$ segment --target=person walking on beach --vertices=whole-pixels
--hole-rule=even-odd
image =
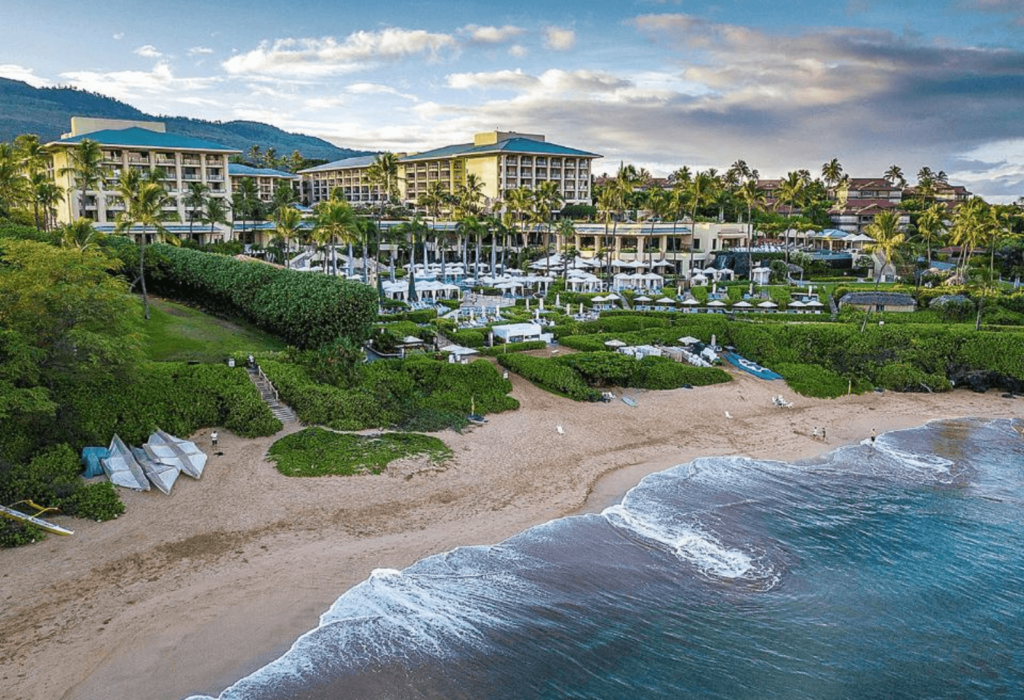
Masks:
[[[875,443],[876,437],[876,432],[874,428],[872,428],[870,437],[870,441],[872,445]]]
[[[212,447],[216,448],[218,445],[218,433],[215,429],[210,435]]]

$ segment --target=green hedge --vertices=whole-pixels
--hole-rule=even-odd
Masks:
[[[524,342],[507,343],[496,345],[491,348],[481,348],[479,354],[494,357],[510,353],[541,349],[546,348],[548,344],[544,341],[522,341]]]
[[[151,291],[248,320],[264,331],[277,335],[290,344],[300,348],[317,347],[334,341],[339,337],[346,337],[358,342],[368,338],[376,318],[378,297],[376,291],[367,285],[322,274],[305,273],[198,251],[160,244],[150,246],[146,256],[150,272],[147,281]],[[134,247],[125,249],[122,244],[121,258],[131,260]]]
[[[588,386],[582,376],[571,367],[556,362],[548,358],[541,358],[520,354],[498,355],[498,362],[504,367],[522,376],[529,381],[546,390],[579,401],[596,401],[600,399],[601,392]]]
[[[268,452],[269,458],[276,463],[278,471],[287,476],[303,476],[352,475],[366,473],[379,474],[394,460],[425,454],[431,462],[440,464],[452,456],[452,452],[445,444],[435,437],[410,433],[391,433],[373,437],[336,433],[314,427],[283,437],[272,445]]]

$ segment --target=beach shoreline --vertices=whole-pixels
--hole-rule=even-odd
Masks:
[[[523,405],[518,411],[490,416],[487,424],[462,433],[439,433],[455,454],[442,470],[412,459],[376,476],[288,479],[263,459],[276,437],[246,440],[220,430],[220,444],[200,482],[181,478],[171,496],[121,491],[128,510],[119,520],[104,524],[58,518],[77,533],[16,550],[0,550],[0,684],[9,700],[82,700],[103,697],[183,698],[193,694],[213,694],[284,653],[342,594],[378,568],[401,569],[425,557],[462,546],[495,544],[534,525],[567,515],[602,511],[646,475],[704,456],[735,455],[791,461],[811,458],[869,435],[954,417],[1020,418],[1024,405],[993,392],[976,394],[961,390],[944,394],[870,394],[823,401],[793,396],[782,383],[761,381],[739,372],[728,385],[637,394],[637,403],[581,404],[549,394],[513,375],[513,394]],[[776,408],[770,398],[781,391],[795,406]],[[202,448],[209,449],[208,429],[192,437]],[[827,428],[828,440],[815,439],[813,430]]]

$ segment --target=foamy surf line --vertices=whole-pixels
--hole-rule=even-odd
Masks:
[[[533,554],[569,540],[565,534],[600,521],[649,547],[651,543],[703,577],[714,580],[759,580],[765,583],[754,590],[767,591],[777,583],[785,567],[773,562],[764,545],[733,541],[735,532],[715,530],[721,511],[733,511],[747,502],[733,496],[808,472],[865,475],[903,473],[909,478],[943,480],[955,463],[942,458],[921,457],[900,448],[895,434],[882,434],[871,444],[839,447],[816,460],[792,463],[735,457],[701,458],[646,477],[623,497],[622,502],[599,515],[571,516],[539,525],[495,546],[458,548],[420,561],[404,570],[379,569],[340,597],[321,617],[318,627],[301,636],[281,658],[229,687],[217,697],[226,700],[279,697],[275,691],[313,681],[324,669],[319,660],[331,658],[331,663],[358,667],[375,659],[444,659],[455,649],[486,648],[489,633],[511,625],[520,616],[513,610],[565,598],[562,592],[541,587],[535,572],[557,572],[558,563]],[[703,496],[728,495],[715,507]],[[193,695],[187,700],[212,700],[211,696]]]

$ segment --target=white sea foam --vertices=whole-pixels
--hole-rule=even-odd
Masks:
[[[655,541],[667,546],[675,555],[694,564],[705,574],[715,577],[733,579],[743,577],[752,571],[752,558],[741,551],[727,548],[715,541],[713,537],[694,528],[682,526],[669,527],[641,517],[620,504],[606,508],[603,514],[613,525],[630,531],[646,539]]]

